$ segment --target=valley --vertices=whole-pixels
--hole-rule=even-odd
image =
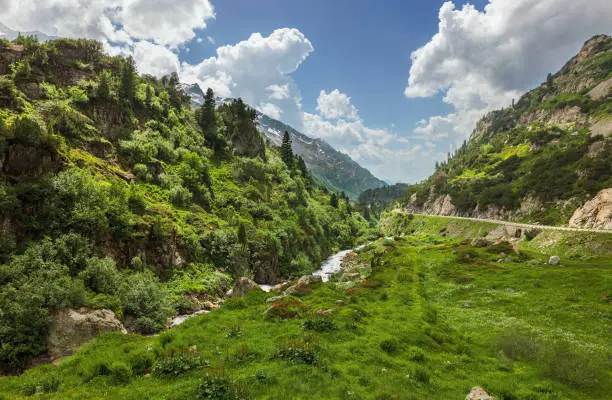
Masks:
[[[509,106],[483,116],[469,140],[440,163],[430,177],[418,183],[387,185],[344,153],[256,110],[240,98],[219,98],[213,89],[183,84],[177,72],[159,77],[138,73],[135,58],[108,54],[100,41],[45,37],[45,42],[10,31],[12,40],[0,39],[0,373],[0,399],[268,399],[407,399],[558,400],[612,399],[612,130],[612,37],[596,35],[562,69]],[[337,123],[362,124],[348,97],[320,92],[345,104],[340,115],[318,103],[318,110]]]

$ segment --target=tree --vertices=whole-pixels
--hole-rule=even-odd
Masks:
[[[246,227],[244,223],[240,223],[238,230],[238,239],[239,243],[241,243],[243,251],[245,250],[248,242],[247,236]]]
[[[170,102],[175,108],[182,108],[182,94],[180,89],[178,86],[180,82],[177,72],[172,72],[168,81],[168,87],[167,89],[169,94]]]
[[[218,135],[217,119],[216,112],[216,104],[213,90],[209,87],[206,92],[203,105],[200,111],[199,125],[200,125],[203,131],[205,139],[212,148],[217,152],[220,145]]]
[[[136,85],[136,72],[134,60],[130,55],[125,61],[122,66],[121,75],[121,80],[120,89],[119,93],[120,99],[125,100],[131,105],[133,104],[134,96]]]
[[[107,71],[103,71],[100,75],[100,80],[98,86],[98,97],[102,99],[109,99],[111,96],[111,76],[109,72]]]
[[[337,197],[336,193],[332,193],[330,199],[330,205],[335,208],[338,208],[338,195]]]
[[[288,132],[289,131],[285,131],[283,137],[281,147],[281,155],[282,159],[289,168],[293,169],[294,157],[292,149],[292,142]]]
[[[298,161],[297,165],[298,169],[302,172],[302,176],[306,178],[309,178],[309,172],[306,165],[304,160],[302,157],[298,157]]]
[[[154,90],[152,86],[151,85],[147,85],[146,90],[146,104],[151,106],[153,98],[154,94]]]

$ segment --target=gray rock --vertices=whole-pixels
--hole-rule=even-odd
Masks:
[[[344,306],[345,305],[345,301],[343,300],[336,300],[336,304],[340,306]]]
[[[248,292],[252,290],[257,289],[261,290],[258,284],[250,279],[245,277],[240,277],[233,288],[228,291],[227,296],[230,297],[242,297]]]
[[[473,387],[470,393],[466,396],[465,400],[497,400],[497,398],[490,396],[483,388],[479,387]]]
[[[462,306],[464,308],[470,308],[472,307],[472,303],[470,302],[464,302]]]
[[[49,355],[53,359],[55,359],[72,354],[80,345],[85,343],[96,337],[98,334],[106,332],[122,332],[126,333],[124,326],[117,318],[113,311],[105,309],[90,309],[83,307],[77,310],[73,309],[62,309],[52,315],[47,342]]]
[[[273,303],[286,297],[286,295],[282,294],[284,295],[275,296],[271,297],[266,300],[267,303]]]
[[[561,261],[559,256],[551,256],[549,259],[548,263],[552,265],[559,265]]]

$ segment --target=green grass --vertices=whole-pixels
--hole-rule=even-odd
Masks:
[[[20,398],[37,392],[41,398],[192,399],[208,390],[219,396],[204,398],[331,399],[462,399],[472,386],[480,385],[500,399],[606,399],[611,391],[609,323],[612,316],[610,257],[593,258],[587,262],[563,259],[562,266],[528,265],[528,258],[540,256],[533,251],[502,264],[495,262],[504,246],[475,249],[458,239],[429,235],[416,235],[371,245],[358,256],[360,261],[373,267],[373,272],[366,282],[351,289],[340,283],[318,284],[300,298],[273,305],[274,311],[264,312],[272,305],[264,300],[271,295],[256,291],[207,315],[192,318],[180,326],[155,337],[114,334],[105,335],[82,347],[78,353],[56,366],[46,365],[32,369],[19,377],[0,378],[0,398]],[[322,317],[317,311],[332,309]],[[300,317],[282,320],[281,315]],[[148,371],[162,371],[148,376]]]

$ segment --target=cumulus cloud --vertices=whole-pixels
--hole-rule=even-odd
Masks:
[[[177,58],[174,53],[179,46],[194,38],[196,29],[205,29],[208,20],[215,17],[213,5],[207,0],[183,0],[179,2],[172,0],[157,0],[152,2],[145,0],[0,0],[0,21],[13,29],[21,31],[40,31],[50,35],[66,37],[83,37],[101,41],[111,54],[133,55],[141,72],[163,75],[177,70]],[[152,57],[146,57],[147,51]]]
[[[357,108],[351,104],[351,99],[346,94],[342,93],[337,89],[336,89],[329,93],[329,94],[322,90],[317,100],[317,105],[316,110],[324,117],[328,119],[339,119],[356,120],[358,112]]]
[[[444,93],[443,101],[453,106],[456,112],[442,116],[435,116],[419,124],[415,131],[437,139],[448,138],[457,142],[462,140],[470,133],[479,117],[487,111],[507,105],[521,93],[543,80],[547,73],[559,69],[569,56],[577,52],[583,42],[594,34],[609,32],[612,15],[612,8],[607,0],[491,0],[482,11],[468,3],[458,10],[453,2],[448,1],[440,7],[438,32],[422,47],[412,53],[412,64],[405,93],[410,98],[428,97],[440,93]]]
[[[310,41],[298,29],[282,28],[274,31],[268,36],[264,36],[260,33],[254,33],[247,39],[236,44],[219,47],[216,56],[207,59],[196,65],[182,64],[182,79],[188,82],[197,82],[204,88],[211,87],[220,95],[226,97],[242,97],[248,104],[258,104],[269,103],[269,100],[276,100],[274,104],[282,110],[286,122],[292,124],[299,122],[301,110],[301,99],[299,91],[290,75],[299,67],[314,49]]]
[[[276,105],[272,103],[262,103],[258,108],[259,111],[267,115],[272,118],[279,120],[281,117],[282,110]]]

